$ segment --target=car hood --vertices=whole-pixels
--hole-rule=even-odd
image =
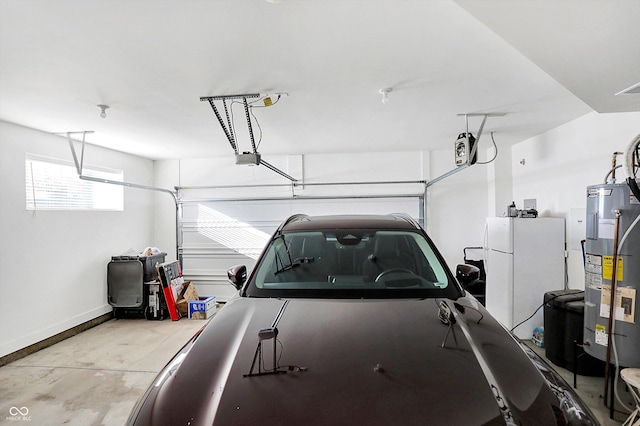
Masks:
[[[332,300],[235,298],[230,301],[157,379],[146,395],[136,416],[141,424],[199,425],[312,424],[556,424],[562,416],[557,400],[547,382],[523,351],[519,343],[472,299],[463,298],[446,302],[453,312],[455,324],[446,326],[439,318],[439,306],[435,300]],[[262,353],[258,352],[259,330],[277,327],[276,362],[282,374],[255,374],[273,369],[274,339],[262,340]]]

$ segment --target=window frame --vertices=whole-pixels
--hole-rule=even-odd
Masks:
[[[107,211],[120,212],[124,211],[124,187],[119,185],[101,183],[90,180],[83,180],[79,176],[73,162],[61,159],[36,154],[26,153],[25,158],[25,210],[30,211]],[[120,182],[124,182],[124,170],[93,165],[83,165],[83,176]],[[45,169],[34,172],[34,164],[42,164]]]

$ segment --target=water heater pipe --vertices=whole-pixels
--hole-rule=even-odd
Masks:
[[[607,395],[609,395],[608,390],[610,378],[612,378],[611,373],[611,351],[613,335],[612,330],[613,324],[615,320],[614,316],[615,310],[615,300],[617,276],[618,254],[618,242],[621,211],[622,210],[616,209],[615,213],[614,248],[613,256],[612,275],[610,289],[610,298],[607,341],[606,361],[605,370],[605,388],[604,393],[606,402]],[[613,393],[612,391],[609,405],[611,418],[613,418],[613,412],[614,406]]]
[[[611,169],[605,178],[604,184],[608,184],[608,177],[611,176],[612,180],[611,184],[612,183],[616,183],[616,169],[621,167],[621,165],[617,165],[617,157],[618,155],[622,155],[625,153],[617,151],[612,153],[612,162]]]
[[[640,215],[638,215],[623,235],[619,242],[617,250],[620,254],[625,243],[627,238],[632,231],[637,226],[640,221]],[[617,385],[620,375],[616,373],[613,383],[613,392],[619,404],[623,407],[630,413],[634,410],[628,407],[624,401],[622,401],[618,393],[618,385]],[[618,356],[616,348],[615,339],[612,339],[612,350],[614,357],[614,362],[617,370],[619,368],[619,363]],[[615,320],[613,323],[613,327],[611,330],[612,335],[615,335]],[[617,285],[617,275],[616,277],[616,287]]]

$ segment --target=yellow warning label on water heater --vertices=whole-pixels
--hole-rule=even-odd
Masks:
[[[607,279],[611,280],[613,276],[613,266],[614,260],[613,256],[602,256],[602,263],[603,269],[602,271],[603,275],[603,279]],[[618,256],[616,279],[618,282],[623,280],[623,257]]]
[[[608,338],[606,333],[606,329],[604,325],[596,324],[595,329],[595,343],[600,345],[607,346],[608,342]]]

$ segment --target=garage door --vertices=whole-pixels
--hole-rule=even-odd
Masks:
[[[292,214],[301,213],[312,215],[335,214],[382,214],[404,212],[418,220],[422,218],[422,197],[411,196],[406,197],[319,199],[295,199],[259,201],[181,201],[182,216],[179,228],[181,243],[179,251],[182,255],[184,279],[193,281],[200,295],[216,296],[218,301],[225,302],[235,293],[235,289],[228,282],[226,272],[230,266],[241,264],[251,268],[268,240],[282,222]]]

